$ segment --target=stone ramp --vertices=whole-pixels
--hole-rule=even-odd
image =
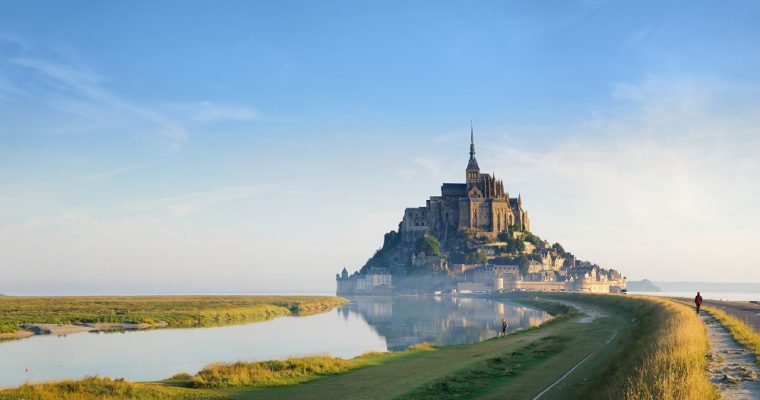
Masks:
[[[708,370],[711,380],[721,390],[721,399],[737,400],[751,399],[760,400],[760,367],[756,364],[754,355],[734,340],[729,331],[714,318],[706,312],[702,312],[700,316],[706,326],[711,349],[710,349]]]

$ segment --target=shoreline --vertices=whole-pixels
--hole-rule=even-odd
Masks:
[[[0,341],[23,339],[39,335],[54,335],[59,336],[90,331],[130,331],[169,328],[193,328],[231,325],[266,321],[285,316],[304,316],[331,310],[346,303],[346,299],[334,296],[152,296],[146,297],[132,296],[82,297],[26,297],[0,296]]]

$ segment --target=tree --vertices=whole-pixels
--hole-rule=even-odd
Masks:
[[[434,236],[430,235],[426,235],[416,243],[416,251],[418,254],[423,253],[429,256],[441,256],[440,242]]]
[[[480,264],[485,263],[488,259],[486,253],[479,249],[471,252],[466,253],[464,257],[466,262],[470,264]]]
[[[527,256],[523,255],[521,255],[515,259],[516,263],[520,267],[520,271],[523,275],[527,274],[528,269],[530,262],[530,261]]]
[[[517,253],[521,253],[525,251],[525,244],[523,240],[517,239],[515,241],[514,239],[515,245],[515,249]]]
[[[562,246],[558,243],[554,243],[552,246],[552,248],[557,254],[561,256],[565,256],[566,254],[566,252]]]

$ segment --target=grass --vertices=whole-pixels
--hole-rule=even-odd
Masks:
[[[90,377],[80,380],[70,380],[44,384],[30,385],[25,385],[18,388],[0,391],[0,400],[90,400],[94,399],[103,400],[158,400],[162,399],[177,400],[218,399],[229,399],[226,394],[209,391],[196,391],[168,386],[140,383],[135,383],[99,377]]]
[[[328,296],[133,296],[85,297],[26,297],[4,296],[0,298],[0,333],[9,333],[21,330],[22,324],[45,323],[68,324],[99,322],[126,323],[146,323],[165,322],[172,326],[208,326],[233,323],[259,321],[287,315],[301,315],[321,312],[343,304],[345,299]]]
[[[619,340],[617,354],[605,368],[605,373],[597,376],[589,383],[583,398],[600,399],[702,400],[720,398],[717,388],[710,383],[705,373],[707,365],[706,356],[709,346],[705,327],[689,307],[669,300],[647,297],[630,297],[607,295],[562,296],[574,301],[599,304],[603,303],[628,312],[634,319],[631,329]]]
[[[730,333],[737,342],[751,351],[755,355],[757,364],[760,364],[760,336],[748,325],[744,321],[729,314],[718,308],[703,305],[702,309],[710,314],[718,320]]]
[[[422,344],[400,353],[384,353],[370,352],[348,360],[329,356],[292,357],[286,360],[276,360],[257,362],[215,363],[207,366],[194,376],[186,373],[181,373],[161,382],[145,383],[135,383],[122,380],[100,377],[89,377],[79,380],[68,380],[41,384],[25,385],[12,389],[0,390],[0,400],[74,400],[97,399],[101,400],[122,399],[145,400],[163,399],[180,400],[207,399],[229,399],[230,394],[222,389],[246,387],[250,388],[273,387],[303,383],[320,377],[342,373],[365,366],[373,365],[386,359],[431,350],[431,345]]]
[[[371,354],[346,360],[341,358],[326,356],[315,356],[291,358],[284,360],[275,360],[254,362],[219,363],[208,365],[190,380],[190,386],[201,388],[258,387],[269,387],[302,383],[320,376],[343,373],[364,365],[369,360],[377,355]]]
[[[400,400],[410,400],[425,399],[438,400],[473,398],[496,383],[505,379],[519,377],[524,370],[529,369],[562,350],[568,338],[561,336],[552,335],[544,337],[510,353],[489,358],[469,367],[438,379],[428,384],[415,389],[405,395],[398,398]]]

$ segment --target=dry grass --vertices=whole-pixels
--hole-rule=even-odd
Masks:
[[[408,347],[407,350],[430,350],[434,349],[434,345],[431,344],[427,342],[422,342],[420,343],[414,344]]]
[[[751,351],[755,355],[757,364],[760,364],[760,336],[748,325],[743,321],[715,307],[703,306],[702,309],[710,314],[718,320],[722,325],[728,329],[732,336],[737,342]]]
[[[299,383],[312,379],[318,376],[341,373],[355,368],[359,366],[358,358],[349,360],[327,356],[311,356],[309,357],[291,358],[284,360],[278,360],[255,362],[220,363],[208,365],[192,378],[192,386],[202,388],[249,387],[267,387]]]
[[[162,399],[183,400],[208,399],[223,399],[227,397],[206,391],[201,392],[192,390],[158,385],[135,383],[99,377],[90,377],[79,380],[70,380],[44,384],[26,385],[13,389],[5,390],[0,392],[0,400],[90,400],[94,399],[103,400],[119,400],[123,399],[156,400]]]
[[[716,387],[710,383],[706,375],[707,361],[704,355],[708,352],[709,346],[705,327],[690,308],[668,300],[653,298],[632,300],[649,303],[637,306],[641,334],[634,344],[631,364],[626,382],[625,398],[647,400],[686,400],[716,399],[720,396]]]
[[[605,373],[593,382],[589,382],[584,398],[589,399],[665,400],[710,400],[719,398],[719,391],[710,382],[706,374],[707,362],[706,357],[709,347],[706,329],[691,308],[670,300],[650,297],[607,295],[566,296],[568,300],[583,302],[613,304],[633,317],[630,329],[621,333],[620,339],[616,340],[619,349],[613,360],[605,368]]]

